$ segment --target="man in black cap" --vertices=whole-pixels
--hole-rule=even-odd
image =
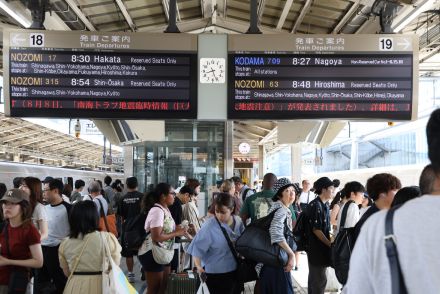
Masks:
[[[321,177],[315,182],[313,186],[318,197],[311,201],[307,209],[311,231],[309,239],[308,262],[309,267],[308,284],[308,293],[317,294],[324,294],[327,281],[326,272],[327,267],[331,265],[330,254],[331,245],[330,236],[330,215],[328,202],[331,198],[334,190],[334,182],[327,177]]]

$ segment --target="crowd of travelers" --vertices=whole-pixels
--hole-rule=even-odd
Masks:
[[[328,276],[328,268],[333,266],[344,293],[438,293],[440,258],[437,215],[440,209],[440,196],[440,109],[433,112],[427,126],[427,134],[430,164],[421,172],[419,186],[402,187],[401,181],[394,175],[387,173],[373,174],[364,185],[356,180],[342,184],[339,180],[322,177],[312,183],[305,178],[300,184],[270,173],[264,175],[261,191],[257,192],[246,185],[239,176],[218,183],[218,191],[211,195],[206,217],[199,214],[198,199],[202,184],[196,179],[189,179],[177,192],[169,183],[160,183],[146,193],[139,192],[137,178],[130,177],[123,183],[107,176],[103,182],[93,181],[86,187],[84,180],[77,180],[73,187],[49,176],[42,180],[31,176],[13,179],[14,188],[7,191],[5,185],[0,183],[1,222],[0,227],[0,293],[102,293],[106,251],[117,266],[125,258],[128,282],[132,283],[138,280],[133,258],[137,257],[142,267],[140,279],[145,280],[148,294],[165,294],[171,272],[197,271],[211,294],[242,293],[244,280],[239,279],[244,261],[252,262],[251,270],[256,273],[254,293],[293,294],[294,288],[292,277],[299,268],[299,250],[306,250],[308,265],[308,294],[325,293]],[[251,260],[234,245],[248,228],[260,226],[268,219],[267,250],[276,246],[285,259],[282,264],[266,263],[259,260]],[[335,244],[350,234],[350,243],[348,257],[342,267]]]

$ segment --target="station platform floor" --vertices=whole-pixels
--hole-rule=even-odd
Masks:
[[[299,270],[291,272],[294,285],[294,294],[307,294],[308,263],[306,254],[300,254],[299,261]],[[138,260],[135,256],[134,274],[135,272],[135,282],[133,284],[139,294],[146,294],[146,282],[141,280],[141,276],[140,265]],[[326,294],[333,294],[340,293],[341,285],[335,283],[334,279],[333,282],[334,283],[328,282],[326,292]],[[244,294],[252,294],[255,282],[245,283],[245,289]],[[125,258],[122,258],[120,266],[123,271],[127,273]]]

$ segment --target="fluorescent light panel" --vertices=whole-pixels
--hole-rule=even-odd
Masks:
[[[435,2],[435,0],[427,0],[423,1],[412,11],[403,19],[397,24],[393,25],[392,26],[394,32],[396,33],[401,31],[417,17],[423,12],[431,8],[431,7]]]
[[[32,22],[23,16],[19,14],[17,14],[11,6],[4,0],[0,0],[0,8],[3,10],[11,17],[21,24],[23,27],[28,28],[31,26]]]

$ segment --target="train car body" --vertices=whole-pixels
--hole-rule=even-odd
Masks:
[[[70,181],[74,183],[76,180],[81,179],[85,181],[87,187],[92,180],[99,180],[103,181],[104,177],[107,175],[111,176],[113,181],[119,179],[124,182],[124,173],[119,173],[100,171],[92,171],[71,169],[47,166],[43,165],[38,165],[10,162],[0,162],[0,182],[5,184],[9,190],[13,185],[13,179],[16,177],[23,177],[30,176],[39,178],[41,180],[48,176],[61,179],[64,183],[68,183],[71,177]]]

